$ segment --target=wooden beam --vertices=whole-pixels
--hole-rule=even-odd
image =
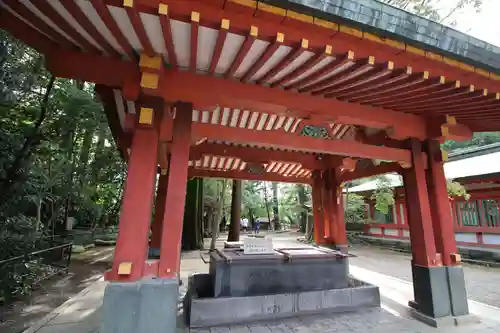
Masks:
[[[191,178],[197,177],[208,178],[214,178],[237,179],[244,180],[265,181],[295,183],[309,184],[313,181],[308,178],[301,178],[290,176],[286,177],[276,173],[267,173],[263,175],[256,174],[245,171],[223,171],[207,170],[195,169],[190,167],[188,171],[188,177]]]
[[[280,89],[247,84],[222,78],[169,69],[161,76],[158,89],[147,93],[161,95],[166,101],[175,102],[179,100],[190,101],[199,109],[205,109],[219,105],[235,108],[244,108],[267,113],[301,117],[321,118],[325,120],[383,129],[390,127],[396,128],[408,137],[414,137],[422,140],[427,137],[425,121],[423,117],[387,110],[383,108],[344,102]],[[139,92],[140,72],[136,63],[113,58],[73,52],[55,50],[48,55],[48,67],[57,76],[68,78],[76,78],[87,81],[115,87],[133,86]],[[193,87],[197,87],[196,93],[193,93]],[[73,66],[76,62],[80,66]]]
[[[220,30],[219,30],[216,42],[212,56],[210,65],[209,69],[209,73],[214,74],[222,52],[227,36],[230,24],[229,20],[223,19],[221,22]]]
[[[168,70],[160,80],[159,92],[166,101],[188,100],[193,102],[197,108],[205,109],[212,106],[223,105],[229,107],[249,109],[273,114],[294,115],[298,117],[319,116],[346,124],[351,124],[383,129],[390,127],[397,128],[408,136],[418,138],[422,140],[427,137],[425,122],[423,117],[388,110],[376,107],[350,103],[286,91],[280,89],[246,84],[239,82],[216,77],[198,75],[193,73]],[[196,94],[193,93],[193,86],[197,87]]]
[[[382,164],[368,168],[360,169],[359,168],[352,172],[344,173],[341,178],[342,182],[352,181],[352,180],[370,177],[382,174],[391,173],[401,173],[404,169],[397,163],[382,163]]]
[[[46,65],[48,69],[54,75],[59,77],[75,79],[104,85],[109,87],[120,88],[124,86],[127,81],[140,82],[140,70],[138,64],[130,61],[126,61],[110,57],[97,56],[92,54],[75,52],[60,50],[53,50],[46,55]],[[77,62],[78,66],[74,66]]]
[[[224,144],[208,143],[204,143],[199,145],[191,147],[190,154],[190,160],[196,160],[200,158],[204,155],[212,155],[239,158],[246,162],[267,163],[272,161],[277,162],[300,163],[304,168],[311,169],[322,169],[325,167],[325,163],[315,155],[296,152],[271,150],[258,148],[233,146]]]
[[[341,140],[329,140],[306,137],[301,137],[281,131],[261,131],[238,128],[234,128],[217,125],[197,123],[193,125],[193,132],[196,137],[206,138],[210,140],[231,141],[237,143],[263,145],[276,148],[287,149],[292,149],[314,153],[363,158],[387,160],[407,163],[411,164],[411,156],[410,151],[402,149],[375,146],[360,143],[355,141]]]
[[[102,0],[90,0],[95,10],[99,16],[113,36],[130,60],[135,60],[136,56],[135,52],[129,42],[127,38],[124,36],[116,22],[109,11],[109,8],[107,7],[107,3]],[[123,1],[118,1],[121,2],[118,6],[120,7],[123,5]]]
[[[168,62],[171,66],[175,68],[178,66],[177,57],[175,51],[175,47],[173,41],[170,19],[168,13],[168,5],[162,4],[159,8],[159,17],[163,35],[164,39],[165,47],[167,51],[168,57]]]
[[[58,47],[58,45],[42,33],[28,25],[23,21],[14,15],[6,9],[2,8],[0,23],[0,29],[3,29],[7,31],[14,37],[21,40],[28,45],[38,51],[42,53],[46,53],[50,50]]]
[[[442,56],[421,50],[421,55],[411,51],[417,49],[409,44],[405,50],[405,43],[400,43],[403,49],[394,47],[389,43],[384,42],[385,39],[366,33],[359,32],[363,37],[354,36],[348,32],[356,29],[339,30],[339,26],[332,22],[316,19],[305,22],[288,17],[288,12],[294,11],[283,11],[287,15],[260,10],[256,8],[257,1],[251,0],[240,1],[248,5],[241,5],[236,1],[202,0],[170,0],[169,9],[172,17],[189,23],[189,13],[194,10],[198,11],[203,14],[204,24],[215,28],[223,17],[232,21],[232,30],[241,33],[253,25],[259,28],[259,34],[265,39],[271,39],[276,33],[278,29],[287,36],[287,44],[292,45],[299,42],[303,38],[309,38],[311,48],[321,47],[332,42],[332,35],[335,35],[335,48],[340,53],[352,50],[359,59],[372,56],[382,62],[393,60],[396,56],[399,64],[412,66],[415,72],[430,71],[433,76],[448,76],[453,80],[459,80],[465,84],[471,84],[491,90],[498,90],[500,86],[499,82],[469,70],[464,70],[464,66],[458,67],[442,60]],[[134,5],[138,10],[152,14],[157,14],[158,5],[165,0],[135,0]],[[109,6],[122,6],[124,0],[104,0]],[[399,44],[395,40],[393,44]]]
[[[191,16],[191,22],[190,55],[189,70],[196,73],[197,67],[198,45],[199,27],[200,17],[200,13],[192,11]]]
[[[120,53],[117,51],[115,49],[97,29],[97,28],[90,20],[86,15],[78,4],[74,1],[66,1],[61,3],[65,8],[71,15],[75,20],[109,55],[120,57]]]
[[[23,3],[19,1],[11,1],[8,3],[8,7],[17,14],[29,22],[39,30],[36,33],[39,31],[43,34],[50,37],[51,41],[49,44],[53,48],[53,42],[61,46],[66,49],[79,49],[74,43],[54,29],[41,18],[33,12]],[[4,8],[1,8],[1,17],[0,21],[5,20],[4,16],[7,17],[7,13],[13,15],[10,11]],[[28,43],[32,42],[32,37],[28,35],[27,41]],[[42,42],[45,38],[45,35],[42,40]],[[22,23],[26,26],[24,22]],[[41,42],[36,43],[40,44]]]

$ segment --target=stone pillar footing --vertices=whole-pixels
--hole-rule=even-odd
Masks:
[[[450,266],[428,267],[412,264],[413,281],[415,301],[409,301],[409,306],[415,310],[411,312],[415,318],[435,327],[441,326],[458,325],[462,323],[477,322],[477,318],[469,315],[469,312],[463,270],[461,266]]]
[[[433,327],[438,328],[469,325],[467,324],[477,324],[481,322],[481,321],[477,316],[469,314],[470,315],[454,316],[449,316],[438,318],[434,318],[426,315],[422,313],[417,309],[413,307],[418,305],[410,300],[409,305],[411,309],[410,313],[413,318]]]
[[[166,278],[158,279],[148,278],[133,282],[111,282],[107,285],[103,301],[102,312],[102,320],[100,333],[155,333],[159,332],[170,333],[176,332],[177,323],[178,293],[178,278]]]
[[[148,259],[159,259],[160,257],[160,248],[149,248],[148,253]]]
[[[347,245],[336,245],[335,248],[341,252],[345,254],[347,254],[349,251],[349,246]]]

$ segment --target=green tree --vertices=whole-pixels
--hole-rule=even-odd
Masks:
[[[453,25],[457,23],[453,20],[453,16],[459,11],[464,9],[467,10],[474,9],[477,13],[481,10],[483,2],[482,0],[457,0],[445,3],[448,5],[445,9],[438,6],[442,5],[442,1],[436,0],[380,0],[383,2],[408,11],[426,18],[442,23],[445,21],[449,21]]]

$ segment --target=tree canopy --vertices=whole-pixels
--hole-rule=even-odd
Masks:
[[[483,4],[483,0],[455,0],[446,2],[438,0],[380,0],[383,2],[408,11],[421,16],[441,23],[448,22],[453,26],[457,23],[453,20],[453,16],[462,10],[469,10],[473,9],[478,13],[481,9]],[[444,2],[448,6],[442,7]]]
[[[62,232],[70,216],[80,225],[95,226],[116,222],[125,170],[124,162],[115,147],[102,106],[91,85],[69,80],[55,79],[45,70],[43,57],[35,51],[12,39],[3,32],[0,33],[0,209],[1,244],[5,244],[20,231],[16,229],[28,227],[35,231],[36,238]],[[19,250],[16,246],[1,250],[0,258],[12,256]]]

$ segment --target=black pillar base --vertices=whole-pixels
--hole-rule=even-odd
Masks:
[[[441,318],[451,316],[461,316],[469,314],[464,276],[462,267],[457,266],[451,267],[446,266],[436,267],[428,267],[416,265],[412,263],[414,293],[415,301],[410,302],[409,305],[424,315],[433,318]]]
[[[148,259],[159,259],[160,257],[160,248],[149,248],[148,251]]]

